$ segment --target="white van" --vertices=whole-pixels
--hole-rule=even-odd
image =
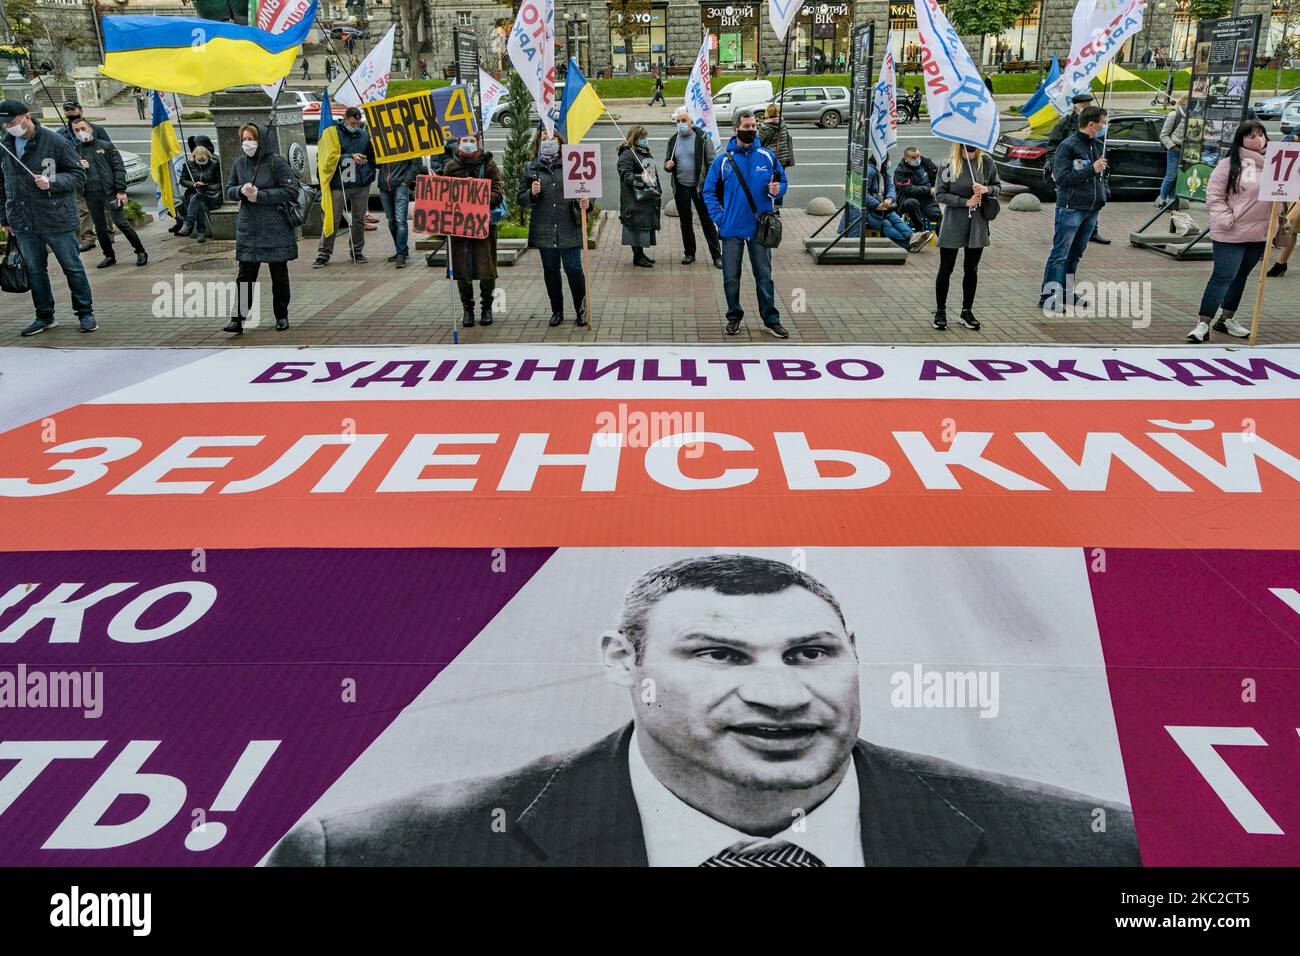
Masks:
[[[745,108],[753,109],[757,106],[764,105],[773,99],[773,87],[770,80],[742,80],[731,82],[713,94],[713,106],[720,125],[734,123],[735,114]]]

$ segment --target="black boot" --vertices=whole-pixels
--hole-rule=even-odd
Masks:
[[[242,335],[243,327],[243,320],[238,317],[232,317],[227,325],[223,327],[222,331],[232,333],[236,335]]]
[[[962,309],[959,316],[959,320],[960,324],[967,328],[975,331],[979,331],[981,326],[979,322],[974,316],[970,309]]]
[[[1283,276],[1287,270],[1287,263],[1277,262],[1271,266],[1267,273],[1267,277],[1278,278]]]
[[[289,322],[286,316],[278,316],[275,321],[275,331],[284,331],[289,329]]]
[[[493,324],[494,318],[492,307],[489,301],[483,301],[479,323],[481,326],[487,326]]]
[[[184,238],[189,236],[193,233],[194,229],[193,223],[187,219],[177,234],[179,237]]]
[[[148,261],[148,254],[146,250],[141,249],[136,252],[136,265],[139,267],[146,265]]]
[[[554,327],[559,326],[563,321],[563,312],[553,312],[549,320],[549,326]]]
[[[462,302],[463,308],[463,313],[461,323],[463,327],[472,327],[476,324],[473,301],[471,300],[467,303]]]
[[[586,309],[585,305],[581,305],[577,308],[575,324],[579,327],[587,327],[588,323],[586,315]]]

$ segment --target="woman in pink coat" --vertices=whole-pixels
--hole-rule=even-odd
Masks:
[[[1248,338],[1251,330],[1234,319],[1248,277],[1264,255],[1272,204],[1259,201],[1257,183],[1262,172],[1267,141],[1267,132],[1259,121],[1249,120],[1238,126],[1230,148],[1213,170],[1206,188],[1206,204],[1210,214],[1210,233],[1213,250],[1213,269],[1201,299],[1198,323],[1187,336],[1188,341],[1199,343],[1208,341],[1211,329],[1239,338]],[[1214,316],[1221,306],[1220,318],[1215,322]]]

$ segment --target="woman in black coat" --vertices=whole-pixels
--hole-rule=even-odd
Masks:
[[[255,284],[261,263],[267,263],[271,274],[273,307],[277,331],[287,330],[290,289],[287,262],[297,257],[297,230],[291,227],[282,205],[296,201],[300,184],[285,159],[276,152],[273,145],[265,143],[263,129],[251,123],[241,127],[239,132],[243,154],[232,165],[226,188],[226,200],[239,203],[236,224],[236,258],[239,264],[236,312],[223,331],[242,334],[244,319],[248,316]]]
[[[210,146],[200,141],[209,139],[205,137],[198,137],[199,142],[192,144],[190,160],[180,169],[179,182],[185,191],[183,202],[183,220],[177,234],[183,238],[193,234],[198,242],[205,242],[211,232],[209,211],[222,205],[222,185],[220,165]]]
[[[645,254],[645,247],[656,245],[655,234],[660,227],[660,205],[662,193],[657,177],[656,165],[649,148],[648,132],[644,126],[637,125],[630,128],[624,142],[618,149],[617,171],[620,179],[620,220],[622,224],[622,245],[632,246],[634,266],[653,267],[655,261]],[[636,198],[639,191],[642,198]]]
[[[530,211],[528,245],[538,249],[542,261],[545,283],[552,312],[548,325],[557,326],[563,322],[563,295],[561,268],[567,278],[576,313],[576,326],[586,327],[586,286],[582,260],[582,248],[585,238],[582,233],[580,210],[588,207],[588,199],[565,199],[560,149],[564,142],[558,131],[551,133],[539,126],[533,142],[533,158],[524,166],[516,199],[519,206]]]

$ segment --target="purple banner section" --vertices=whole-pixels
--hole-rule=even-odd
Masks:
[[[250,865],[256,863],[413,699],[481,630],[551,556],[551,549],[297,550],[0,554],[0,865]]]
[[[1144,863],[1158,866],[1300,865],[1300,681],[1300,551],[1185,551],[1106,548],[1087,550],[1091,585],[1124,765]]]

